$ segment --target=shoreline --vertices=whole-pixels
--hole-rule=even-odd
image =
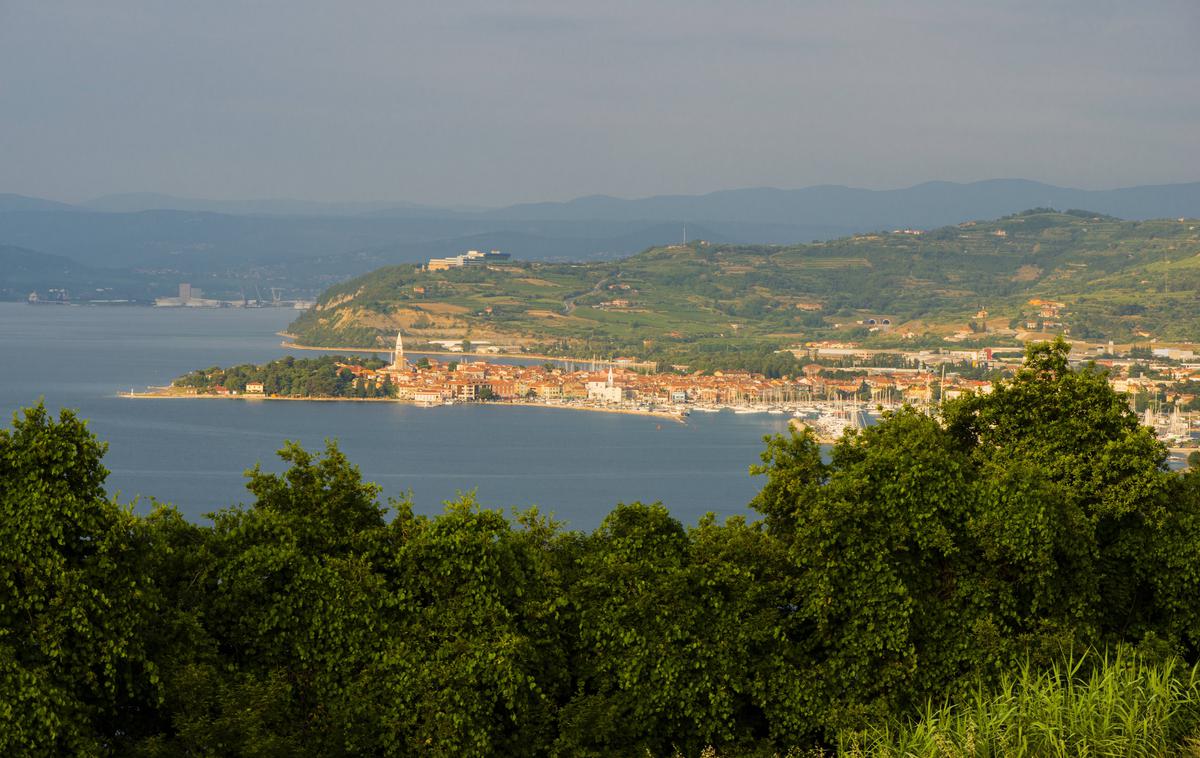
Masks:
[[[471,352],[410,349],[406,349],[404,353],[418,355],[459,356],[489,358],[542,360],[556,362],[589,363],[606,366],[634,368],[647,365],[644,361],[629,364],[608,360],[578,358],[530,353],[496,352]],[[393,350],[382,348],[313,346],[300,345],[294,342],[295,335],[284,332],[275,333],[284,339],[279,346],[289,349],[328,352],[391,354]]]
[[[686,423],[685,418],[679,413],[668,411],[647,410],[631,408],[542,403],[525,401],[500,401],[470,402],[429,405],[393,398],[295,397],[239,394],[239,395],[186,394],[150,391],[141,393],[133,392],[118,392],[116,396],[128,399],[181,399],[263,401],[312,402],[391,403],[426,408],[434,408],[446,405],[475,405],[491,407],[523,407],[544,408],[643,416],[667,419],[681,423]]]
[[[665,419],[686,425],[686,416],[678,412],[616,407],[595,406],[560,403],[545,403],[526,401],[493,401],[452,403],[429,405],[393,398],[305,397],[275,396],[248,394],[232,395],[188,394],[152,390],[145,392],[117,392],[118,397],[129,399],[178,399],[307,402],[390,403],[427,408],[434,408],[446,405],[543,408],[639,416]],[[1185,455],[1200,449],[1200,447],[1167,447],[1169,455]],[[833,438],[821,434],[809,427],[813,431],[819,444],[836,444],[840,438]],[[799,419],[789,418],[788,426],[796,430],[809,426]]]

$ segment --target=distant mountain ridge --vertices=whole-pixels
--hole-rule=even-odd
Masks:
[[[61,211],[80,210],[77,206],[56,201],[10,193],[0,193],[0,213],[10,212],[43,211]]]
[[[110,196],[75,205],[12,194],[0,194],[0,242],[67,258],[96,269],[128,268],[154,273],[165,281],[198,281],[210,291],[239,295],[246,280],[312,292],[373,267],[447,255],[470,248],[502,248],[520,260],[592,260],[630,255],[650,247],[700,238],[719,243],[790,244],[845,237],[856,233],[907,228],[931,229],[970,220],[996,218],[1031,208],[1083,209],[1131,220],[1200,216],[1200,182],[1084,191],[1013,178],[966,183],[930,182],[903,189],[873,190],[827,185],[789,190],[766,188],[725,190],[702,195],[666,195],[636,199],[590,196],[564,202],[523,204],[485,210],[374,203],[321,203],[284,199],[214,201],[145,193]]]
[[[375,211],[400,209],[415,212],[440,212],[440,209],[423,206],[390,202],[333,202],[309,201],[286,198],[263,198],[239,200],[217,200],[198,198],[186,198],[157,193],[124,193],[103,196],[83,202],[80,207],[95,211],[125,213],[159,210],[170,210],[218,213],[232,215],[303,216],[354,216],[367,214]]]
[[[1200,182],[1135,186],[1106,190],[1077,189],[1017,178],[965,182],[931,181],[904,188],[878,190],[826,184],[794,189],[766,187],[721,190],[697,195],[658,195],[636,198],[590,195],[569,200],[523,203],[488,209],[469,209],[396,202],[330,202],[277,198],[221,200],[181,197],[158,193],[129,193],[108,195],[76,204],[0,192],[0,212],[39,210],[85,210],[115,213],[170,210],[238,215],[431,218],[581,221],[707,221],[798,226],[859,227],[874,225],[936,226],[965,220],[991,218],[1035,207],[1084,208],[1131,220],[1200,214]]]
[[[1200,182],[1141,186],[1109,190],[1080,190],[1020,179],[997,179],[969,183],[929,182],[904,189],[874,190],[828,185],[789,190],[770,188],[724,190],[702,195],[664,195],[630,200],[606,196],[588,196],[562,203],[538,203],[511,206],[484,214],[499,218],[590,219],[686,219],[763,224],[817,225],[856,227],[855,231],[897,226],[932,227],[967,220],[993,218],[1035,207],[1082,208],[1132,220],[1200,215]]]

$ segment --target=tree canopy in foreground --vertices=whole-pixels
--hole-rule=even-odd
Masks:
[[[41,405],[25,411],[0,436],[0,752],[117,754],[668,755],[714,746],[724,754],[765,754],[855,742],[867,729],[918,716],[929,702],[954,701],[1006,681],[1023,666],[1047,671],[1069,651],[1134,645],[1144,661],[1196,660],[1200,634],[1200,474],[1168,472],[1165,451],[1094,368],[1071,369],[1062,343],[1032,347],[1022,371],[992,392],[947,403],[937,418],[906,409],[840,441],[825,459],[810,434],[770,438],[756,471],[766,480],[752,504],[764,518],[683,525],[659,504],[619,504],[592,533],[571,532],[533,509],[510,518],[464,497],[437,516],[418,515],[405,500],[385,502],[332,443],[318,456],[289,443],[280,453],[290,468],[283,474],[248,471],[250,503],[215,512],[210,526],[189,523],[167,506],[140,517],[105,494],[102,445],[70,411],[53,420]],[[1194,702],[1176,720],[1200,725]]]

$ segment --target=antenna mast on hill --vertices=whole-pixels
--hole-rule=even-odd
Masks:
[[[684,225],[683,228],[683,245],[687,246],[687,232],[686,225]]]

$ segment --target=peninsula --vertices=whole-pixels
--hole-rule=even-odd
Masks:
[[[219,398],[253,400],[405,402],[427,407],[466,403],[488,403],[649,415],[681,420],[694,412],[762,413],[791,416],[793,426],[809,426],[821,441],[833,442],[847,429],[874,423],[879,413],[907,406],[930,408],[968,393],[990,394],[996,380],[1012,374],[1020,365],[1019,354],[1001,354],[992,350],[882,353],[813,349],[801,360],[788,353],[793,362],[790,374],[771,375],[743,370],[687,371],[685,366],[666,370],[635,370],[627,366],[579,366],[559,361],[528,365],[453,358],[447,362],[424,354],[414,361],[404,355],[403,336],[398,333],[389,358],[330,355],[304,359],[289,356],[264,364],[195,370],[173,381],[171,385],[128,395],[141,398]],[[1105,371],[1109,383],[1156,434],[1176,451],[1195,450],[1200,426],[1200,367],[1191,351],[1135,349],[1127,356],[1073,353],[1072,364]]]

